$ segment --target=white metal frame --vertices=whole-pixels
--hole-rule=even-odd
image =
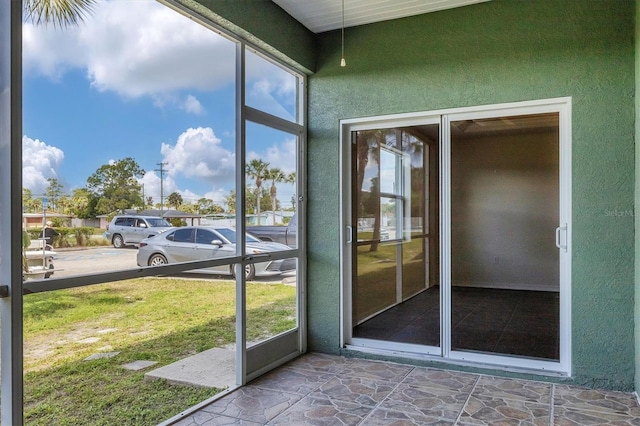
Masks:
[[[22,283],[21,251],[22,235],[21,201],[22,177],[21,144],[22,134],[22,47],[21,43],[22,23],[22,0],[0,0],[0,261],[0,291],[7,291],[9,297],[0,297],[1,333],[1,424],[23,424],[23,407],[22,298],[23,292],[41,292],[149,276],[161,275],[224,264],[236,264],[236,348],[236,382],[241,386],[252,378],[247,376],[246,323],[246,284],[244,276],[244,265],[262,261],[246,254],[244,245],[238,245],[235,256],[229,258],[123,270],[112,272],[66,278],[53,278]],[[306,351],[306,257],[306,221],[305,194],[306,180],[306,77],[238,36],[220,28],[195,12],[172,0],[160,0],[163,4],[183,14],[236,43],[236,169],[243,172],[245,159],[245,132],[246,120],[288,132],[298,137],[297,179],[298,209],[298,245],[296,249],[271,254],[272,259],[296,257],[298,261],[297,270],[297,334],[295,343],[298,354]],[[249,49],[298,77],[297,122],[293,123],[244,105],[245,80],[244,79],[244,49]],[[236,210],[244,213],[245,173],[238,172],[236,178],[237,191]],[[236,227],[239,233],[244,233],[244,214],[237,214]],[[287,361],[290,356],[261,368],[260,373]],[[287,336],[287,331],[271,339]]]
[[[22,351],[23,343],[21,242],[22,238],[21,219],[22,155],[21,151],[22,123],[22,0],[0,0],[0,249],[0,285],[6,297],[0,299],[1,333],[0,367],[1,393],[2,397],[0,402],[1,424],[14,425],[23,424],[23,362]]]
[[[509,370],[524,371],[535,374],[572,376],[571,351],[571,191],[572,186],[571,175],[571,97],[549,99],[395,115],[361,119],[341,120],[341,186],[344,190],[341,202],[341,261],[341,345],[352,349],[375,353],[398,354],[409,358],[434,359],[456,364],[467,364]],[[559,249],[560,265],[560,357],[559,362],[538,360],[521,357],[455,351],[451,350],[451,242],[450,121],[557,112],[559,116],[559,163],[560,167],[559,184],[559,218],[557,244]],[[350,153],[351,147],[350,134],[354,131],[374,128],[433,124],[436,116],[440,125],[441,148],[440,153],[440,234],[441,254],[440,258],[441,288],[441,344],[440,348],[390,342],[352,338],[351,271],[352,260],[350,245],[352,234],[350,219],[351,188],[350,181]]]

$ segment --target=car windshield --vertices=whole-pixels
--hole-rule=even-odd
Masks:
[[[228,228],[216,228],[216,231],[220,234],[231,243],[236,243],[236,231],[232,229]],[[254,243],[256,242],[260,242],[260,240],[248,234],[246,234],[246,242]]]
[[[160,218],[148,218],[147,221],[151,227],[170,227],[172,226],[169,222],[164,219]]]

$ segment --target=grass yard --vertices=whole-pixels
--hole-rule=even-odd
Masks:
[[[398,256],[398,248],[402,250],[403,295],[407,296],[424,288],[425,268],[423,249],[423,239],[415,238],[409,241],[397,242],[384,242],[378,245],[376,251],[370,251],[372,245],[362,245],[358,247],[356,263],[357,267],[357,279],[355,283],[353,314],[356,322],[368,317],[396,303]]]
[[[235,342],[235,285],[232,281],[146,278],[24,296],[25,423],[31,425],[154,425],[217,393],[220,389],[201,389],[184,386],[174,386],[160,380],[146,381],[143,374],[149,370],[133,371],[123,369],[120,365],[137,360],[158,361],[156,368],[213,347],[221,347]],[[247,340],[254,341],[295,327],[295,288],[279,284],[247,284]],[[120,352],[112,358],[83,361],[87,356],[102,352]]]

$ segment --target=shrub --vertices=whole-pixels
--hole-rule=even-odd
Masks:
[[[167,219],[171,224],[171,225],[175,227],[179,227],[186,226],[187,224],[186,220],[179,218],[169,218],[171,219]]]
[[[91,241],[91,236],[95,230],[91,227],[79,227],[77,228],[73,228],[77,247],[78,246],[86,246],[90,245]]]

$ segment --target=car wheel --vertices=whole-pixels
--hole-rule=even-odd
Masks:
[[[148,265],[150,266],[154,266],[163,265],[168,263],[166,257],[161,254],[154,254],[149,258]]]
[[[255,277],[255,269],[254,265],[250,264],[245,266],[245,279],[248,280],[253,280]],[[231,273],[235,279],[235,265],[231,265]]]
[[[46,279],[53,275],[53,272],[47,272],[46,274],[45,272],[44,278]],[[54,265],[52,264],[50,264],[48,268],[49,270],[54,269]]]
[[[245,279],[248,280],[253,280],[255,277],[255,268],[253,264],[251,264],[245,266]]]
[[[112,243],[115,248],[121,248],[124,246],[124,242],[122,236],[118,234],[117,234],[113,236]]]

